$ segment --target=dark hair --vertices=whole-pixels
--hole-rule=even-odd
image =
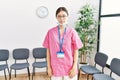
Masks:
[[[67,13],[67,15],[69,15],[67,9],[64,7],[59,7],[56,11],[56,16],[57,18],[57,14],[61,11],[63,11]]]

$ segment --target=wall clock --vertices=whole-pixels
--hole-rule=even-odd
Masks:
[[[41,6],[37,8],[36,13],[38,17],[43,18],[47,17],[49,12],[48,13],[48,8],[44,6]]]

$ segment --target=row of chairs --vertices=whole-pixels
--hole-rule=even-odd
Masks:
[[[120,76],[120,59],[116,58],[113,58],[110,65],[110,69],[111,71],[110,76],[106,74],[104,74],[104,68],[106,67],[106,63],[108,59],[108,56],[106,54],[99,52],[97,53],[96,53],[95,57],[94,61],[95,59],[95,66],[90,65],[82,66],[80,68],[80,78],[82,76],[81,73],[83,72],[87,74],[87,80],[89,80],[89,75],[93,75],[92,80],[94,79],[95,80],[115,80],[115,79],[111,77],[112,72],[113,72],[119,76]],[[98,68],[97,70],[96,64],[102,67],[102,71],[101,72]]]
[[[97,54],[96,52],[95,59],[95,66],[88,65],[86,66],[81,66],[80,69],[81,70],[80,73],[80,78],[81,76],[81,71],[82,71],[87,74],[88,74],[87,79],[88,80],[89,80],[89,75],[93,75],[94,80],[114,80],[111,76],[112,72],[113,72],[120,76],[120,59],[115,58],[111,61],[111,65],[110,66],[111,72],[110,76],[109,76],[105,74],[102,73],[104,73],[104,69],[106,65],[107,59],[108,61],[108,56],[106,54],[99,52]],[[19,70],[27,68],[28,72],[29,80],[30,80],[30,78],[29,63],[27,59],[29,58],[29,49],[25,48],[21,48],[19,49],[14,49],[13,52],[13,58],[15,59],[15,63],[10,66],[10,72],[9,69],[7,61],[9,57],[9,51],[4,49],[0,50],[0,62],[4,61],[7,63],[5,64],[1,64],[0,67],[0,71],[3,70],[4,70],[5,80],[7,80],[6,75],[6,71],[5,71],[7,68],[10,77],[8,78],[11,79],[11,75],[13,68],[15,71],[15,78],[16,76],[16,70]],[[35,70],[36,66],[38,68],[42,68],[47,66],[47,62],[45,61],[41,62],[37,62],[36,59],[39,59],[46,58],[46,48],[34,48],[33,51],[33,56],[35,59],[34,63],[31,65],[33,66],[32,79],[33,80],[33,76],[35,75]],[[97,64],[102,67],[102,72],[96,68],[96,64]],[[16,60],[26,60],[26,62],[24,63],[20,63]]]
[[[6,73],[5,69],[6,70],[7,68],[9,75],[9,79],[11,79],[11,76],[12,70],[15,70],[15,78],[16,76],[16,70],[20,70],[25,69],[27,68],[29,80],[30,80],[30,74],[29,65],[30,65],[28,61],[29,55],[29,49],[25,48],[21,48],[17,49],[14,49],[13,52],[13,57],[15,61],[15,63],[10,66],[10,71],[9,69],[7,59],[8,61],[9,55],[9,50],[5,49],[0,50],[0,62],[6,61],[5,62],[4,64],[0,64],[0,71],[4,70],[4,72],[5,80],[7,80]],[[33,56],[35,59],[34,63],[31,65],[33,66],[32,79],[33,80],[33,76],[35,75],[35,68],[40,68],[47,67],[47,63],[45,59],[45,61],[39,61],[38,63],[37,59],[41,59],[46,58],[46,48],[34,48],[33,51]],[[19,63],[18,59],[19,60],[25,60],[25,62],[23,63]]]

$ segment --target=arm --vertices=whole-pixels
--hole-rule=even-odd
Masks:
[[[77,67],[78,61],[78,50],[74,50],[74,56],[73,60],[74,58],[73,62],[73,66],[71,70],[70,69],[69,77],[71,78],[75,76],[76,74]]]
[[[48,48],[47,49],[47,68],[48,70],[47,71],[49,76],[52,76],[51,64],[50,59],[50,52]]]
[[[78,60],[78,50],[74,50],[74,59],[73,68],[77,68]]]

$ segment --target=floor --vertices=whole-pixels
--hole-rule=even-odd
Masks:
[[[49,75],[48,77],[46,73],[36,73],[35,78],[34,76],[34,80],[50,80],[50,79]],[[16,76],[16,79],[13,74],[11,80],[29,80],[27,74],[20,74]],[[86,77],[85,73],[84,75],[83,73],[81,79],[78,80],[87,80]],[[5,80],[4,76],[0,76],[0,80]],[[9,77],[7,75],[7,80],[9,80]],[[90,80],[91,80],[91,79],[90,78]]]

